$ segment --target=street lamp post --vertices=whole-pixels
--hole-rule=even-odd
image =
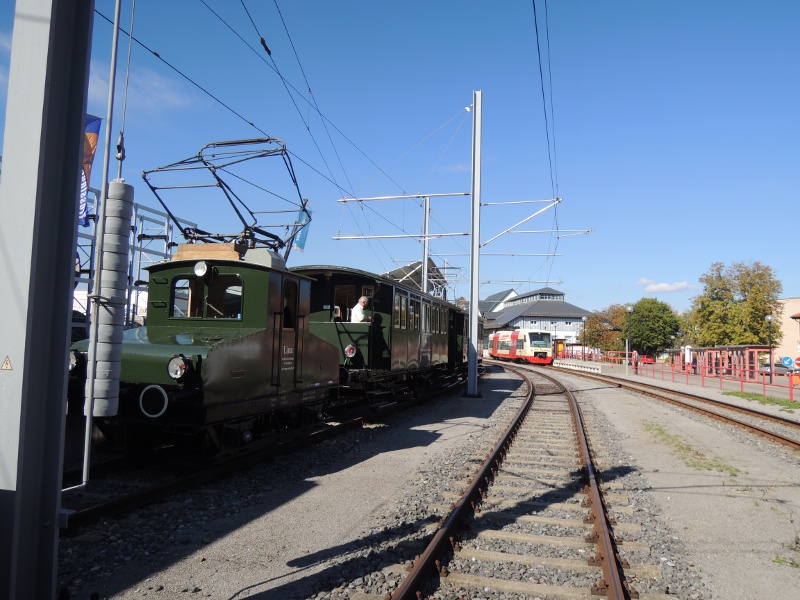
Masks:
[[[626,307],[627,315],[627,325],[626,340],[625,363],[626,368],[625,371],[626,376],[628,375],[628,371],[630,351],[630,326],[632,309],[631,305]]]
[[[583,340],[582,360],[585,361],[586,359],[586,329],[587,317],[583,315],[582,319],[583,325]]]
[[[772,324],[774,317],[771,313],[765,316],[766,323],[768,323],[769,335],[769,382],[773,384],[773,374],[772,374],[774,362],[773,356],[772,337]]]

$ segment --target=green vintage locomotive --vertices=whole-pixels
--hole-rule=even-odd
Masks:
[[[163,443],[186,445],[214,453],[259,439],[280,429],[316,418],[337,398],[339,367],[338,348],[309,331],[309,304],[311,279],[287,270],[281,257],[266,248],[244,249],[233,243],[182,245],[169,261],[149,267],[147,325],[127,330],[123,337],[118,415],[97,420],[97,426],[114,444],[124,448],[147,447]],[[83,383],[81,376],[88,340],[73,345],[74,365],[70,386],[70,407],[83,407]]]
[[[267,211],[252,209],[252,197],[259,193],[285,201],[289,194],[276,194],[259,185],[251,185],[248,200],[236,194],[222,176],[249,183],[264,170],[240,170],[252,159],[280,156],[296,189],[297,183],[285,145],[274,138],[213,143],[203,147],[197,155],[143,174],[143,178],[188,243],[178,246],[171,259],[149,266],[146,326],[125,330],[119,352],[119,394],[116,410],[96,416],[96,426],[114,446],[127,450],[168,444],[215,456],[232,452],[279,431],[323,418],[332,405],[353,401],[386,402],[399,394],[456,382],[466,374],[466,313],[450,304],[382,276],[343,267],[286,267],[286,260],[298,233],[309,223],[310,215],[298,189],[297,220],[294,227],[258,222]],[[203,190],[224,194],[225,204],[239,220],[237,233],[213,233],[183,225],[161,196],[170,191],[198,206]],[[73,344],[68,390],[68,414],[83,415],[89,341]],[[369,322],[349,323],[349,312],[362,295],[368,297]],[[183,183],[180,177],[204,175],[204,181]]]

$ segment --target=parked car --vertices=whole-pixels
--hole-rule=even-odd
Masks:
[[[774,375],[787,375],[787,373],[793,372],[793,370],[781,364],[774,364],[771,370],[769,365],[763,365],[759,367],[759,373],[768,374],[772,373]]]
[[[654,364],[654,361],[655,362],[653,357],[649,355],[640,355],[639,357],[639,361],[644,364]]]

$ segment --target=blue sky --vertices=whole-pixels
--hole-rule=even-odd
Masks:
[[[415,200],[344,206],[338,198],[470,191],[472,91],[483,91],[482,200],[487,203],[562,198],[562,202],[519,228],[542,233],[506,235],[483,248],[481,297],[512,287],[522,292],[548,285],[565,292],[567,301],[592,311],[653,296],[682,311],[701,290],[699,279],[714,262],[759,261],[773,268],[788,297],[799,297],[797,211],[800,182],[800,3],[792,1],[549,1],[537,0],[547,116],[545,123],[532,1],[408,1],[404,3],[307,0],[286,1],[138,0],[133,35],[180,71],[262,130],[286,141],[302,192],[314,214],[305,251],[292,253],[289,264],[345,264],[381,273],[421,257],[421,244],[411,240],[333,241],[333,236],[420,234],[423,210]],[[136,44],[133,49],[125,131],[127,155],[121,174],[135,187],[136,201],[155,207],[157,202],[141,180],[141,172],[187,157],[209,142],[257,137],[260,133]],[[88,110],[105,116],[112,27],[99,16],[95,18]],[[468,199],[433,199],[431,232],[465,232],[470,228]],[[481,239],[485,241],[545,206],[532,204],[483,208]],[[0,5],[0,114],[4,117],[14,2]],[[468,274],[467,237],[432,240],[430,250],[464,279]],[[186,207],[177,213],[209,229],[223,217],[206,206]],[[259,45],[257,30],[266,40],[278,70],[293,88],[291,97]],[[465,279],[453,283],[450,297],[470,294]],[[99,184],[103,148],[99,148],[91,183]],[[113,1],[97,0],[96,9],[112,18]],[[307,103],[309,86],[328,127]],[[555,258],[488,255],[510,253],[555,254]],[[122,103],[117,104],[111,140],[116,140]],[[122,8],[124,29],[130,27],[130,0]],[[127,37],[122,35],[120,72],[124,72]]]

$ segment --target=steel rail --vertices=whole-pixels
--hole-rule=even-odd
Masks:
[[[592,595],[605,595],[608,599],[619,600],[638,598],[638,594],[633,588],[629,588],[623,574],[621,561],[616,546],[608,517],[608,513],[600,491],[579,406],[573,394],[557,380],[544,376],[561,387],[568,400],[581,457],[588,481],[588,502],[594,526],[592,536],[596,538],[597,554],[588,563],[600,566],[604,577],[592,587]]]
[[[446,577],[446,569],[442,567],[439,559],[443,556],[447,545],[454,546],[454,538],[458,525],[473,512],[483,490],[488,487],[533,404],[533,384],[526,371],[505,367],[523,376],[529,387],[528,396],[512,422],[435,535],[422,554],[418,557],[406,578],[391,596],[391,600],[410,600],[420,598],[424,586],[435,574]],[[588,480],[588,503],[594,527],[591,537],[597,546],[597,555],[589,560],[589,564],[600,566],[604,577],[592,587],[592,595],[604,595],[610,600],[626,600],[639,597],[635,589],[628,586],[625,580],[619,555],[617,551],[604,502],[599,487],[579,407],[575,398],[560,382],[548,376],[536,373],[558,386],[568,399],[574,427],[581,453],[581,458]]]
[[[666,394],[682,397],[692,401],[713,406],[722,410],[728,410],[756,418],[760,418],[774,422],[778,424],[800,430],[800,423],[784,418],[759,411],[733,405],[727,403],[645,383],[632,383],[609,376],[586,373],[562,369],[558,372],[573,374],[605,383],[612,382],[622,389],[639,393],[672,404],[681,408],[689,409],[708,417],[736,426],[765,437],[795,450],[800,450],[800,440],[786,436],[714,411],[670,397]]]
[[[271,458],[297,450],[306,446],[337,435],[346,430],[361,427],[365,421],[364,417],[355,417],[322,430],[314,431],[274,444],[254,452],[202,467],[196,470],[121,497],[115,498],[90,507],[75,510],[63,509],[62,528],[73,532],[102,518],[108,517],[149,505],[163,498],[200,485],[228,477],[233,472],[240,471]]]
[[[471,515],[482,492],[493,478],[496,469],[519,430],[533,403],[533,385],[529,378],[523,374],[528,386],[528,395],[519,411],[462,496],[456,504],[420,557],[416,560],[410,572],[391,596],[392,600],[407,600],[414,599],[434,573],[440,572],[436,566],[447,547],[452,547],[453,538],[461,521]]]

